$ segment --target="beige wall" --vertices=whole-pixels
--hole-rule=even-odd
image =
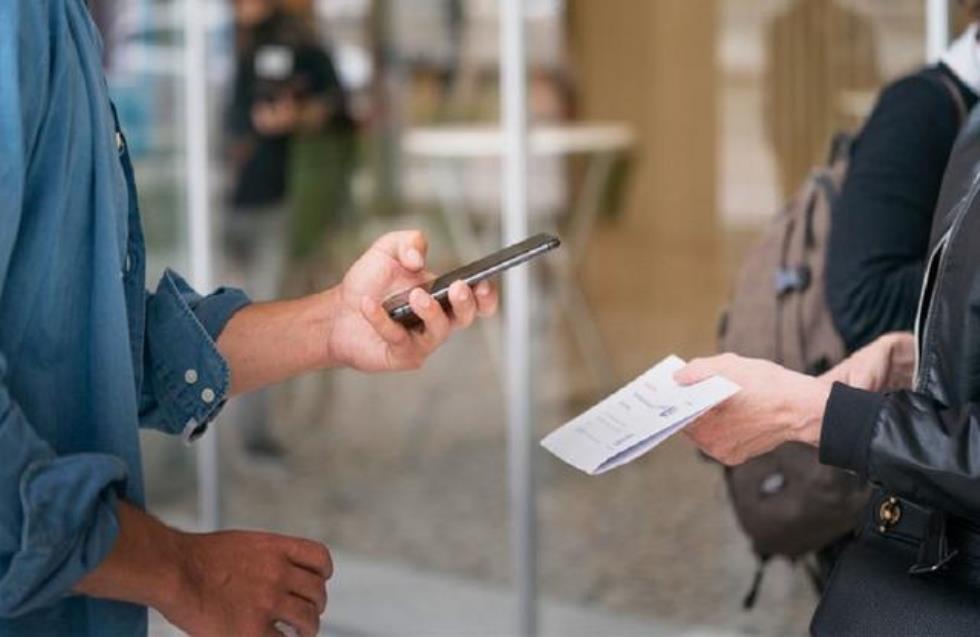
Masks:
[[[715,54],[717,9],[715,0],[570,0],[570,41],[580,100],[579,116],[584,119],[626,121],[634,127],[639,137],[638,153],[627,202],[628,222],[663,234],[698,241],[710,234],[715,222],[717,100]]]

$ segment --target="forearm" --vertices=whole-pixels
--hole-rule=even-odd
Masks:
[[[293,300],[254,304],[237,312],[225,327],[217,341],[218,348],[231,370],[231,396],[255,390],[303,373],[336,365],[330,354],[328,341],[338,303],[336,290],[328,290],[323,292]]]
[[[184,586],[181,567],[182,553],[179,547],[180,533],[168,527],[156,519],[124,501],[120,501],[117,508],[119,534],[113,549],[102,563],[74,586],[74,592],[93,597],[122,601],[144,605],[159,609],[167,609],[179,603],[180,592]]]

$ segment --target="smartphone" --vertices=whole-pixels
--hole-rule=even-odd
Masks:
[[[541,233],[469,264],[414,287],[391,296],[382,305],[392,319],[410,329],[421,326],[422,322],[413,311],[409,304],[409,294],[416,287],[421,288],[429,293],[448,312],[451,307],[448,295],[450,285],[457,280],[461,280],[471,287],[508,269],[526,262],[558,247],[561,243],[558,237],[545,233]]]

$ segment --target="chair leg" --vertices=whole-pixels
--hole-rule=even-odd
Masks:
[[[559,304],[580,352],[591,372],[599,390],[603,393],[615,389],[619,383],[619,377],[613,366],[610,352],[603,338],[596,318],[574,274],[570,273],[561,273],[559,281]]]

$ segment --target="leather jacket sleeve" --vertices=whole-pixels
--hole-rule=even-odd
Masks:
[[[927,395],[906,391],[883,395],[836,384],[833,390],[825,413],[820,448],[821,462],[857,472],[892,493],[960,517],[980,521],[980,404],[972,403],[949,409]]]

